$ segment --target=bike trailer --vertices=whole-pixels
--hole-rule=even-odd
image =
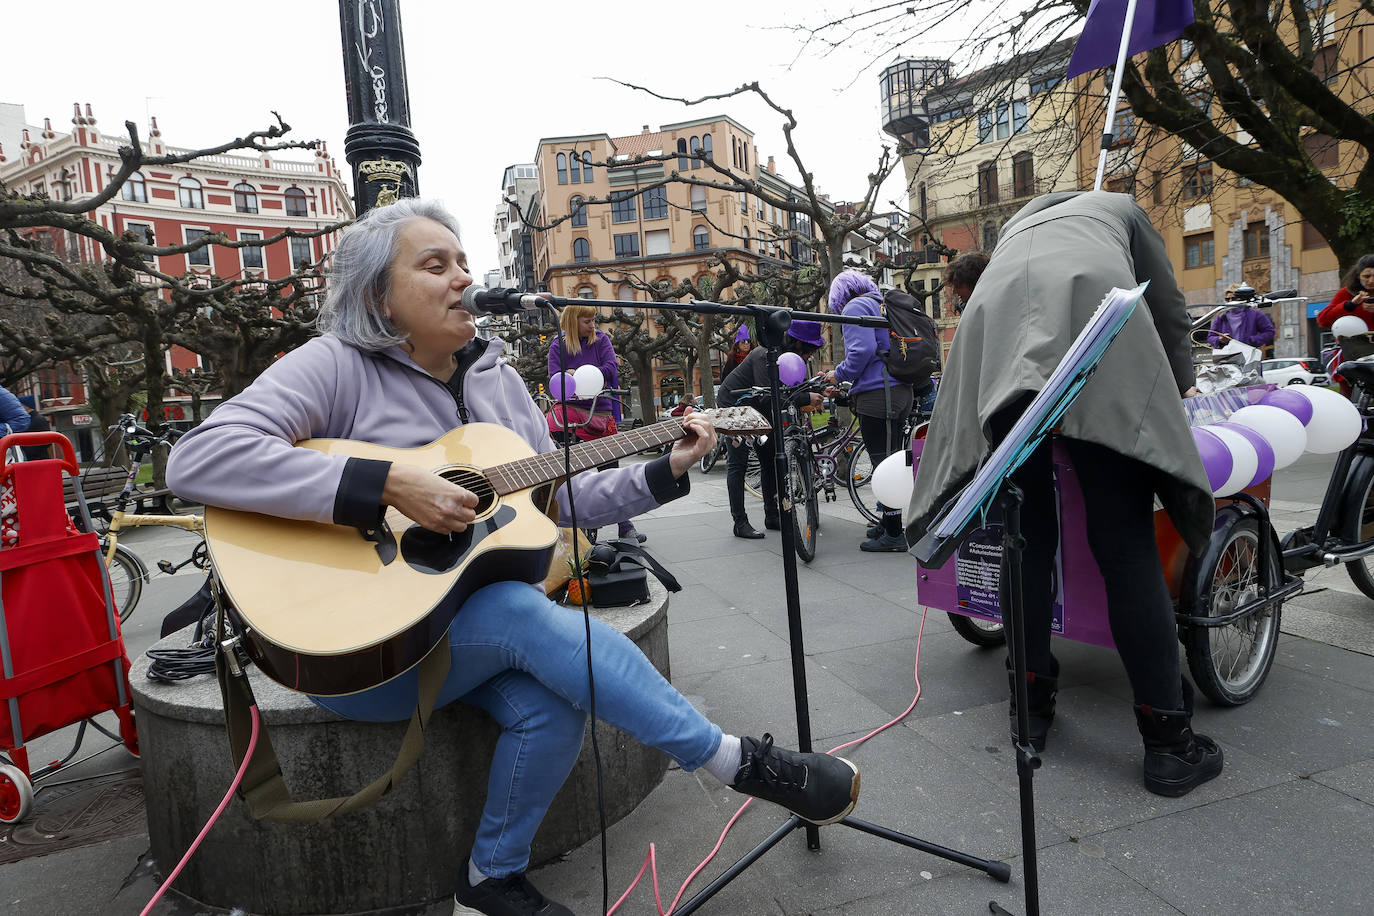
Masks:
[[[1235,495],[1217,499],[1217,518],[1208,548],[1202,556],[1193,558],[1162,507],[1154,512],[1156,543],[1191,671],[1200,690],[1216,703],[1234,706],[1249,700],[1262,684],[1273,660],[1283,601],[1301,589],[1301,579],[1283,573],[1277,539],[1268,518],[1272,481],[1267,478]],[[1084,501],[1075,470],[1062,441],[1053,443],[1053,463],[1060,541],[1052,574],[1053,589],[1051,633],[1071,640],[1109,648],[1114,646],[1106,611],[1106,589],[1087,539]],[[959,634],[982,646],[1002,643],[999,585],[1003,547],[1001,511],[993,507],[984,527],[968,532],[955,553],[940,568],[919,568],[916,599],[924,606],[948,612]],[[1254,401],[1274,387],[1266,385],[1189,399],[1193,422],[1199,426]],[[912,441],[913,462],[919,464],[924,442],[919,436]],[[973,622],[962,626],[956,616]]]
[[[74,754],[31,773],[26,742],[81,721],[77,745],[90,717],[112,709],[117,714],[121,741],[131,752],[138,753],[128,677],[129,667],[108,577],[95,533],[76,531],[64,507],[63,474],[79,474],[70,441],[56,433],[21,433],[0,438],[0,751],[5,751],[13,766],[0,766],[0,822],[21,820],[32,801],[32,780],[59,767]],[[3,456],[7,447],[58,444],[62,458],[8,463]]]

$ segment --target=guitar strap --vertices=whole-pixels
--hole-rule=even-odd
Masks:
[[[418,664],[419,685],[418,700],[396,759],[391,768],[352,796],[302,801],[293,800],[285,783],[281,767],[263,723],[259,722],[257,742],[239,788],[253,819],[308,822],[319,821],[365,808],[396,787],[418,759],[423,749],[424,735],[440,690],[450,669],[451,657],[447,639],[442,639]],[[223,598],[216,582],[216,672],[221,690],[232,758],[236,771],[247,754],[252,733],[252,708],[256,704],[245,671],[236,655],[238,639],[228,636]]]

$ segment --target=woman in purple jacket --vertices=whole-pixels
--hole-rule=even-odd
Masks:
[[[913,404],[913,387],[890,378],[880,353],[888,348],[888,329],[845,324],[843,330],[846,357],[827,376],[831,382],[851,382],[850,401],[855,413],[859,415],[860,431],[873,467],[902,447],[904,428]],[[882,298],[875,282],[867,275],[854,271],[844,271],[830,285],[829,306],[832,312],[852,316],[882,316]],[[907,546],[901,523],[901,508],[878,505],[882,515],[880,524],[868,530],[869,539],[860,544],[860,549],[867,552],[906,552]]]
[[[376,525],[387,505],[438,534],[460,533],[475,521],[476,494],[424,469],[401,463],[346,457],[292,446],[308,438],[350,438],[401,449],[424,445],[465,422],[497,423],[515,432],[537,452],[553,451],[547,425],[519,375],[501,360],[502,341],[476,341],[473,317],[461,306],[462,291],[473,283],[454,219],[435,202],[407,199],[370,211],[345,232],[334,254],[321,324],[326,333],[285,356],[178,443],[169,460],[166,479],[175,491],[210,505],[365,528]],[[570,910],[543,897],[525,878],[533,835],[578,756],[590,706],[589,667],[594,669],[598,717],[673,758],[685,770],[703,769],[742,793],[776,802],[814,823],[831,823],[848,815],[858,795],[858,769],[840,758],[782,750],[764,739],[728,736],[693,707],[620,631],[548,600],[539,586],[509,580],[478,589],[463,605],[447,631],[452,663],[437,705],[460,700],[488,711],[502,729],[490,766],[485,806],[468,862],[455,864],[456,914],[570,916]],[[573,490],[580,516],[595,525],[646,510],[688,492],[687,471],[716,441],[708,418],[691,414],[682,420],[690,432],[670,453],[647,463],[576,475],[558,494],[564,509]],[[311,699],[345,717],[369,721],[408,720],[417,705],[418,677],[413,669],[387,682],[356,694]]]
[[[597,308],[585,305],[571,305],[564,308],[559,317],[561,332],[549,345],[548,368],[550,378],[564,371],[571,372],[582,366],[593,365],[601,371],[607,388],[619,388],[618,361],[609,335],[595,328]],[[587,435],[593,427],[604,428],[603,436],[613,434],[622,417],[619,397],[600,397],[595,400],[569,400],[568,405],[583,412],[592,411],[592,421],[578,434],[583,438],[599,438]],[[632,521],[627,518],[618,521],[618,537],[633,538],[642,544],[648,537],[637,531]],[[570,423],[580,422],[576,411],[570,411]],[[603,469],[617,467],[618,461],[603,466]]]
[[[1215,349],[1225,347],[1232,339],[1261,350],[1273,343],[1275,330],[1272,320],[1268,316],[1248,302],[1238,302],[1230,308],[1216,316],[1211,323],[1208,336],[1208,345]]]

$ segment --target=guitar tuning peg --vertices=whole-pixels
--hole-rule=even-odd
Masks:
[[[757,438],[757,444],[762,445],[766,444],[768,440],[768,435],[759,435]]]
[[[729,438],[730,444],[736,447],[740,447],[743,443],[742,437],[738,436],[734,436]]]

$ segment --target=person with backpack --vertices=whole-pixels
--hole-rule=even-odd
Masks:
[[[933,334],[899,326],[892,314],[898,310],[920,309],[909,295],[910,302],[887,310],[891,328],[876,328],[850,324],[842,325],[846,357],[826,376],[832,383],[851,382],[850,406],[859,417],[860,431],[873,466],[902,448],[905,425],[913,405],[914,362],[908,367],[908,358],[929,358],[928,343],[934,343]],[[874,280],[858,271],[842,271],[829,287],[829,310],[847,316],[882,317],[885,303]],[[907,546],[901,525],[902,508],[879,505],[882,520],[866,532],[869,538],[859,545],[864,552],[906,552]],[[921,381],[928,382],[932,364]]]

